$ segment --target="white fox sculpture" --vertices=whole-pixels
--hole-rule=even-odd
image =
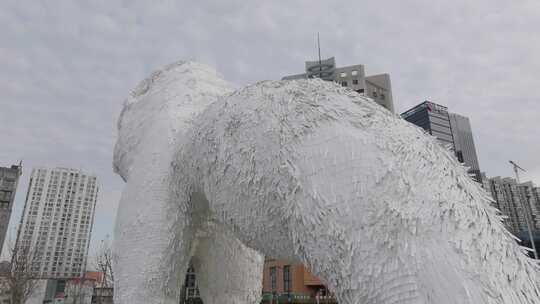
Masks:
[[[114,169],[126,182],[118,212],[115,231],[115,304],[178,304],[180,291],[189,262],[194,264],[201,296],[205,304],[260,303],[264,256],[284,258],[304,264],[332,290],[341,304],[406,304],[410,303],[511,304],[540,303],[539,269],[504,227],[498,211],[490,205],[491,199],[449,152],[421,130],[357,93],[333,83],[319,80],[265,81],[236,90],[211,68],[195,62],[176,62],[153,74],[133,90],[124,105],[118,124],[119,135],[114,154]]]

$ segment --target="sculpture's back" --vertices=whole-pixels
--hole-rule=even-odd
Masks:
[[[390,113],[370,100],[335,84],[316,80],[285,82],[263,82],[247,87],[221,99],[203,112],[189,135],[189,143],[176,160],[181,175],[179,184],[193,184],[204,193],[216,220],[226,224],[243,242],[267,255],[285,257],[305,263],[335,291],[342,303],[534,303],[539,302],[538,267],[529,259],[505,228],[485,191],[469,177],[466,171],[445,148],[418,128]]]
[[[207,76],[180,69],[165,71],[172,78],[159,76],[136,90],[137,102],[127,103],[119,124],[120,134],[115,155],[115,168],[127,181],[118,215],[115,242],[118,255],[115,291],[116,303],[174,303],[187,264],[193,255],[201,266],[206,303],[256,303],[260,285],[255,278],[262,259],[243,244],[273,257],[284,256],[304,263],[335,291],[341,303],[385,304],[390,303],[494,303],[538,303],[538,267],[528,258],[506,230],[484,191],[468,177],[465,169],[431,137],[366,98],[332,83],[320,81],[262,82],[217,99],[222,81],[210,81],[210,87],[199,86]],[[184,118],[184,101],[192,99],[197,95],[205,104]],[[224,281],[247,273],[240,285]],[[224,299],[214,298],[218,291],[231,292]]]

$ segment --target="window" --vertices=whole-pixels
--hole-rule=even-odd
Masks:
[[[15,180],[9,180],[5,179],[3,182],[4,186],[9,187],[7,188],[11,188],[13,187],[15,182],[13,181]]]
[[[194,288],[195,286],[195,279],[196,281],[195,275],[194,273],[190,273],[186,275],[186,284],[185,282],[186,287],[190,288]]]
[[[347,83],[348,82],[344,81],[342,83],[341,81],[341,85],[345,87],[347,87]]]
[[[353,85],[358,85],[358,79],[353,79],[352,82]]]
[[[377,92],[373,91],[375,92],[372,92],[372,96],[375,98],[377,98],[378,95]]]
[[[385,98],[385,96],[382,92],[380,95],[380,98],[384,100]]]
[[[462,151],[456,151],[456,155],[459,162],[464,163],[464,159]]]
[[[270,267],[270,274],[271,290],[273,291],[277,290],[277,278],[276,267]]]
[[[436,123],[431,123],[430,128],[432,131],[436,131],[442,133],[446,133],[444,134],[451,135],[452,133],[450,127],[445,125],[440,125]]]
[[[354,70],[351,72],[352,77],[353,76],[354,76],[358,75],[358,71]]]
[[[347,76],[348,75],[344,72],[342,72],[341,74],[340,72],[340,77],[343,78]]]
[[[447,120],[446,116],[443,120],[443,118],[440,118],[434,115],[430,115],[430,117],[429,117],[431,122],[434,123],[444,126],[449,126],[449,120]]]
[[[283,277],[284,291],[286,292],[290,292],[292,288],[291,287],[291,280],[290,265],[287,265],[283,267]]]
[[[452,145],[453,145],[453,140],[452,135],[450,135],[440,132],[433,130],[431,131],[431,135],[432,135],[438,138],[439,140],[448,142],[449,143]]]

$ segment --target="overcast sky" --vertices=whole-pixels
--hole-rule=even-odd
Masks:
[[[195,59],[213,66],[229,80],[239,86],[266,79],[279,79],[285,75],[303,72],[304,61],[316,58],[316,33],[320,32],[323,57],[335,56],[338,66],[364,63],[367,74],[390,73],[396,111],[400,113],[426,99],[448,106],[451,111],[467,116],[471,119],[481,169],[491,176],[513,174],[507,160],[512,159],[528,170],[523,179],[532,180],[540,186],[540,107],[538,92],[540,86],[540,4],[539,0],[369,1],[217,1],[21,1],[1,0],[0,10],[0,165],[7,166],[23,160],[23,176],[17,193],[15,211],[11,221],[12,231],[19,221],[31,168],[38,166],[58,166],[79,168],[97,174],[101,183],[95,222],[92,245],[112,232],[117,204],[123,184],[111,169],[112,150],[116,135],[115,123],[122,103],[131,88],[155,69],[179,59]]]

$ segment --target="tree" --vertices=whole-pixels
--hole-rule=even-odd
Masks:
[[[113,252],[110,239],[108,235],[104,240],[101,240],[100,244],[94,254],[94,258],[93,265],[96,270],[102,273],[102,278],[100,284],[97,284],[95,289],[96,303],[100,304],[107,301],[106,299],[112,295],[112,290],[114,283],[114,274],[112,265],[113,263]]]
[[[103,288],[112,288],[114,283],[114,274],[112,266],[113,260],[113,253],[111,243],[108,237],[104,240],[101,240],[100,246],[98,247],[95,258],[95,265],[98,271],[103,273],[102,285],[100,286]]]
[[[11,263],[9,268],[2,274],[2,278],[0,280],[0,288],[2,289],[3,293],[9,295],[12,304],[24,304],[33,294],[38,287],[39,281],[35,272],[31,268],[34,260],[38,258],[32,247],[22,242],[20,246],[14,246],[9,243],[9,248],[11,255]]]

